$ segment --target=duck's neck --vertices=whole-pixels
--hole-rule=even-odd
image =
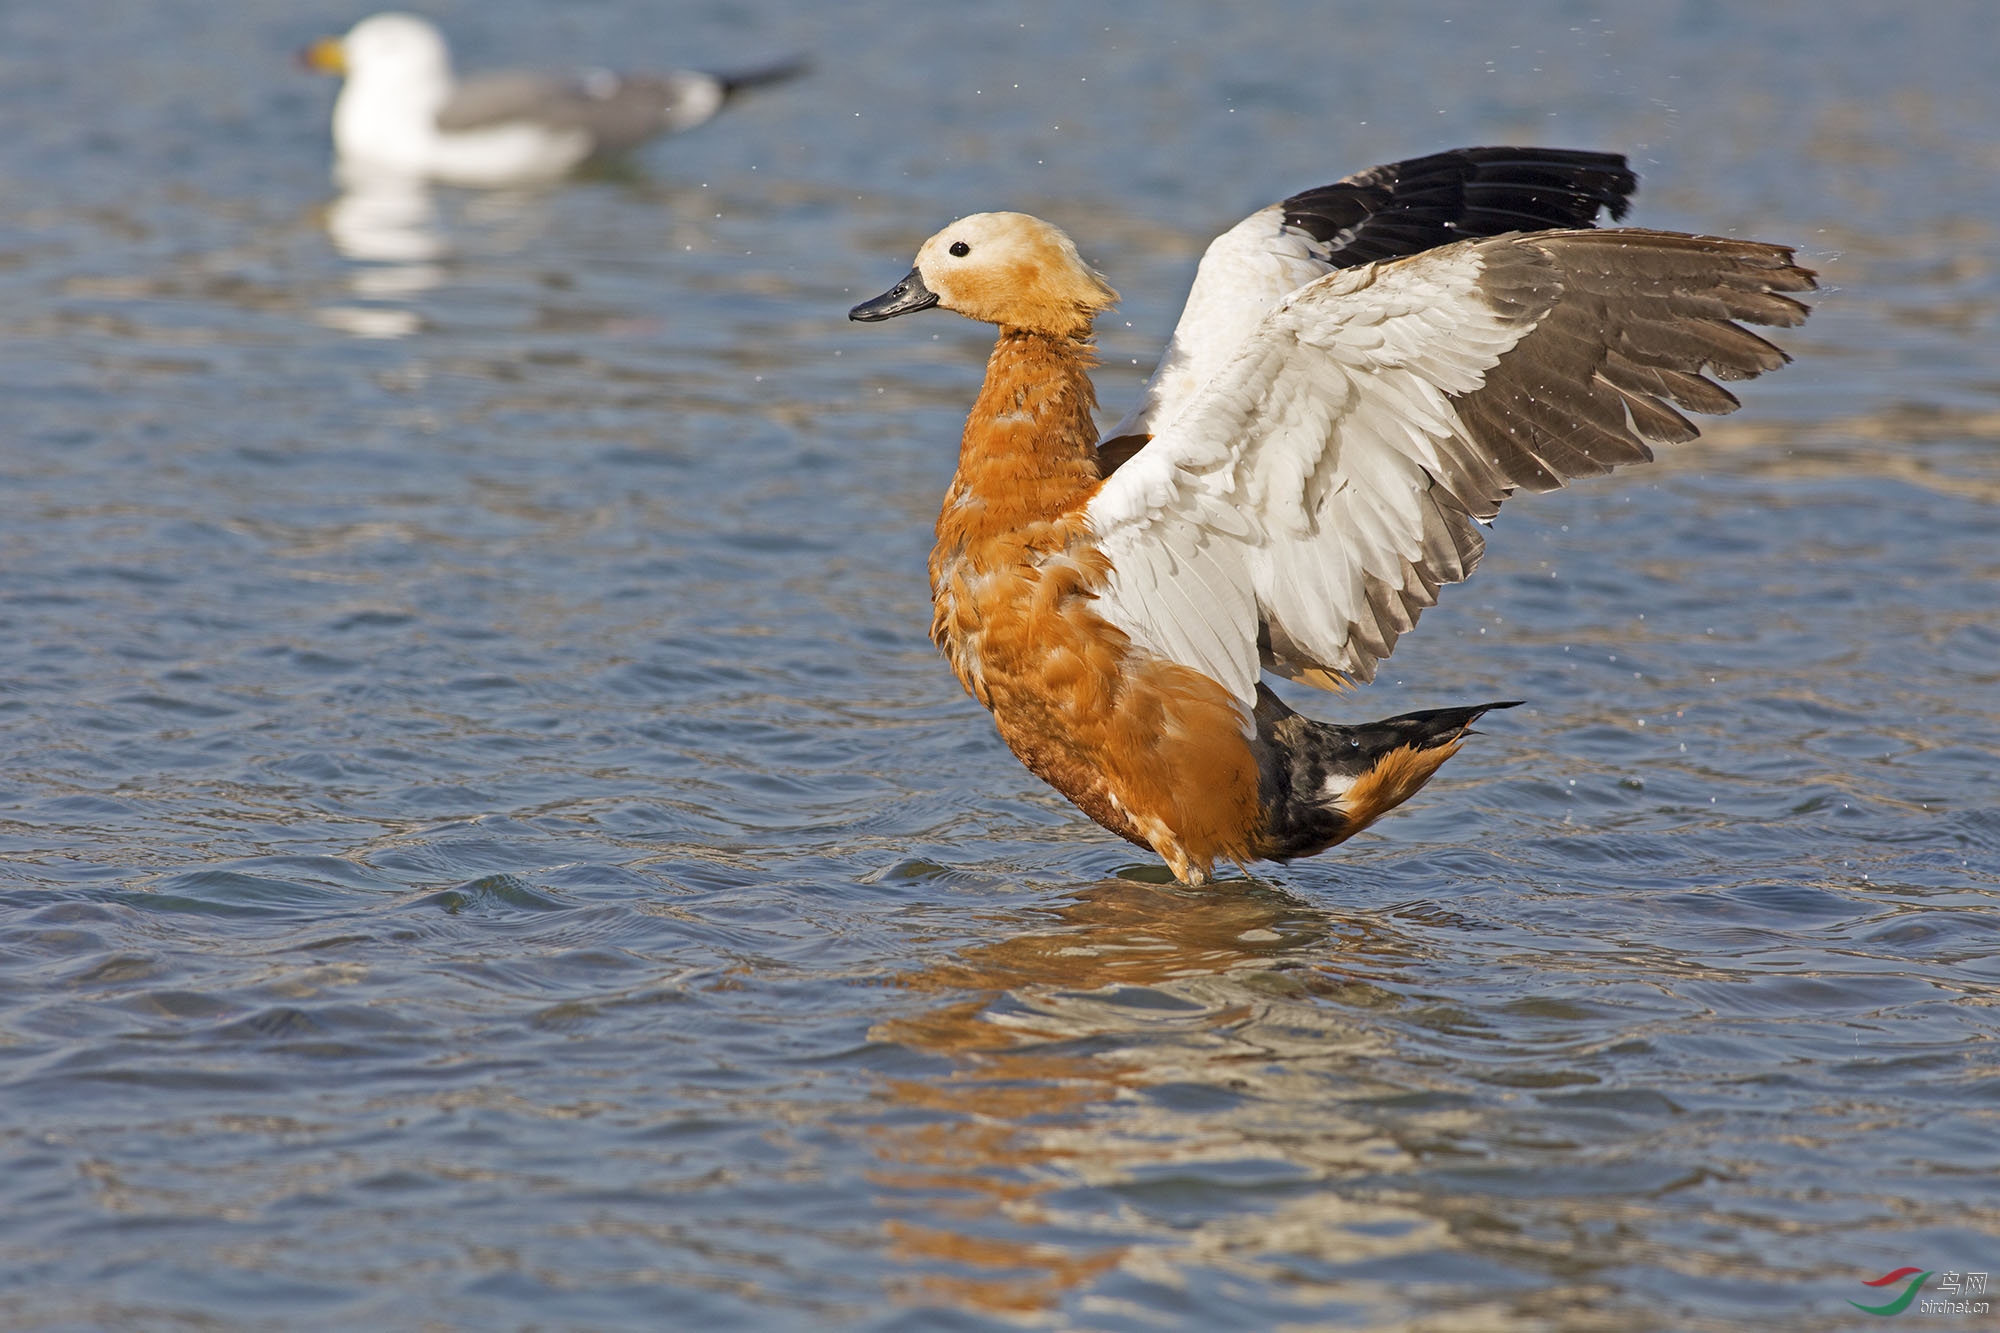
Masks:
[[[1096,451],[1095,396],[1088,370],[1097,362],[1088,337],[1064,337],[1003,327],[987,366],[983,387],[968,417],[955,477],[939,521],[940,545],[966,545],[1051,520],[1072,507],[1100,480]]]

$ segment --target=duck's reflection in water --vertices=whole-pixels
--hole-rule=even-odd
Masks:
[[[325,222],[329,238],[339,254],[353,263],[348,278],[349,291],[363,304],[329,305],[315,311],[321,324],[358,337],[391,338],[407,336],[421,328],[421,318],[405,302],[443,283],[449,251],[430,187],[420,179],[396,175],[343,176],[341,194],[326,207]]]
[[[1345,1197],[1332,1183],[1405,1166],[1404,1149],[1344,1106],[1409,1090],[1374,1081],[1369,1069],[1387,1045],[1365,1014],[1397,999],[1376,983],[1411,955],[1378,919],[1327,914],[1267,885],[1240,880],[1207,890],[1110,880],[1023,915],[1020,931],[902,977],[909,991],[953,998],[877,1026],[875,1037],[948,1060],[937,1074],[885,1082],[894,1110],[877,1129],[878,1184],[891,1192],[891,1248],[913,1270],[897,1294],[905,1300],[1027,1315],[1078,1293],[1101,1302],[1113,1273],[1149,1287],[1181,1288],[1191,1267],[1276,1277],[1311,1304],[1314,1270],[1445,1246],[1441,1224],[1406,1207]],[[1343,1302],[1368,1299],[1342,1281]]]

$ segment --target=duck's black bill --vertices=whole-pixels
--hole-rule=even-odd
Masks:
[[[913,269],[902,281],[882,295],[857,305],[849,311],[851,321],[874,322],[929,308],[937,304],[940,298],[927,287],[917,270]]]

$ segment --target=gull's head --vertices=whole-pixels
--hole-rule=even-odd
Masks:
[[[401,85],[448,84],[451,75],[448,48],[436,26],[415,15],[391,12],[374,15],[356,24],[344,37],[322,39],[312,44],[301,56],[308,68],[361,80],[379,79]]]
[[[940,231],[920,246],[912,272],[890,292],[851,309],[850,318],[865,321],[882,320],[935,305],[980,321],[1052,335],[1078,337],[1088,335],[1094,316],[1117,302],[1117,293],[1081,259],[1072,240],[1058,228],[1035,217],[1019,213],[999,212],[968,215]]]

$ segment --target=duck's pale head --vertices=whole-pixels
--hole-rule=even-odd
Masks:
[[[1072,240],[1055,226],[1023,213],[997,212],[970,215],[943,229],[922,244],[911,273],[891,290],[850,310],[850,319],[873,322],[935,306],[1005,327],[1059,336],[1087,336],[1094,316],[1117,302],[1117,293],[1081,259]]]

